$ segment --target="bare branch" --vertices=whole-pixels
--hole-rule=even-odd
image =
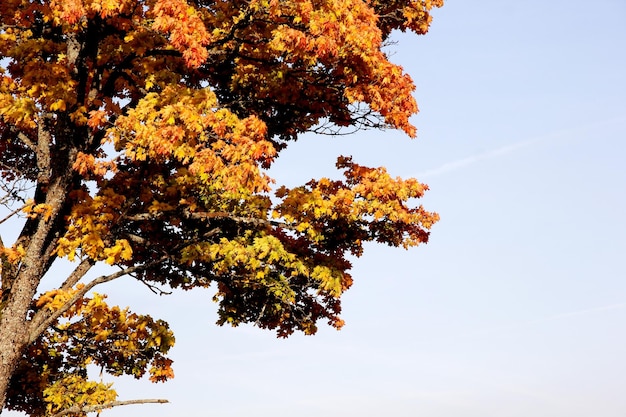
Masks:
[[[132,405],[137,404],[158,403],[160,404],[169,403],[169,401],[165,399],[141,399],[138,400],[115,401],[99,405],[82,406],[73,406],[60,412],[53,415],[50,417],[60,417],[73,414],[78,414],[94,412],[102,410],[119,406]]]
[[[165,295],[170,295],[173,293],[170,291],[166,291],[154,285],[149,283],[142,279],[135,277],[133,277],[143,284],[153,293],[160,296]]]
[[[16,174],[14,178],[10,179],[5,176],[0,183],[0,189],[7,194],[1,197],[0,198],[0,204],[8,208],[12,206],[15,201],[20,201],[25,204],[26,199],[20,195],[25,193],[30,189],[34,188],[35,184],[28,179],[28,173],[21,171],[19,167],[9,165],[3,162],[0,162],[0,170],[7,171]]]
[[[160,212],[156,212],[152,213],[141,213],[133,215],[125,215],[124,218],[130,221],[140,221],[153,220],[157,220],[162,218],[164,213]]]

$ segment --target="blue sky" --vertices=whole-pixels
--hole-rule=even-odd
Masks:
[[[292,185],[322,175],[336,175],[332,167],[338,154],[352,155],[358,163],[386,166],[393,175],[417,177],[432,187],[422,204],[442,215],[429,244],[410,251],[372,246],[354,264],[355,285],[344,297],[346,327],[340,332],[324,327],[315,337],[295,336],[285,341],[252,327],[218,328],[209,291],[156,298],[144,288],[117,282],[99,290],[111,293],[111,300],[169,320],[178,338],[174,352],[176,379],[162,386],[125,378],[116,383],[121,398],[169,398],[172,404],[124,407],[106,412],[107,416],[332,417],[418,416],[427,417],[624,417],[626,413],[626,243],[626,144],[626,2],[619,0],[450,1],[435,13],[431,32],[425,37],[399,35],[392,58],[414,77],[421,113],[414,118],[419,138],[411,141],[400,132],[362,132],[351,138],[307,137],[287,150],[272,172],[278,180]]]
[[[109,416],[185,416],[256,417],[318,416],[529,417],[623,417],[626,413],[626,333],[626,243],[626,148],[623,141],[626,134],[626,3],[620,0],[483,1],[450,1],[437,12],[431,31],[426,37],[400,36],[392,57],[414,77],[421,112],[415,119],[419,138],[411,141],[399,132],[363,132],[351,138],[308,137],[287,150],[273,172],[282,181],[293,185],[321,175],[335,175],[332,167],[338,154],[352,155],[358,163],[387,166],[393,175],[416,176],[432,187],[422,204],[442,215],[428,245],[409,251],[372,246],[354,265],[355,285],[344,298],[346,326],[340,333],[323,327],[317,336],[276,340],[272,334],[247,327],[235,329],[213,327],[213,309],[206,294],[188,294],[184,297],[154,300],[154,309],[170,320],[179,340],[174,352],[177,377],[163,387],[137,382],[119,384],[123,397],[166,397],[172,405],[136,407],[109,412]]]

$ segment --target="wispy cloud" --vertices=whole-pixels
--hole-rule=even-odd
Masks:
[[[476,154],[454,161],[445,163],[438,167],[418,174],[417,178],[431,177],[436,176],[461,169],[474,164],[480,161],[494,158],[512,153],[517,150],[531,145],[540,141],[539,139],[526,140],[528,141],[519,142],[484,152]]]
[[[539,143],[566,137],[575,137],[583,132],[605,126],[622,123],[626,121],[626,116],[622,116],[599,121],[584,125],[561,130],[503,146],[498,148],[477,153],[461,159],[445,163],[440,166],[417,174],[417,178],[424,178],[437,176],[451,172],[460,170],[484,160],[492,159],[513,153],[519,150]]]

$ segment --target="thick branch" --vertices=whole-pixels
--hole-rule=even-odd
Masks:
[[[95,263],[92,259],[87,258],[87,259],[82,260],[78,266],[72,272],[60,287],[61,290],[68,290],[78,283],[82,279]]]
[[[94,264],[93,260],[89,259],[85,259],[76,267],[61,286],[60,289],[67,291],[79,282],[91,268]],[[46,322],[53,313],[46,309],[42,309],[37,312],[31,320],[31,327],[38,329]],[[41,331],[45,330],[44,326]]]
[[[31,140],[27,135],[20,131],[17,134],[18,139],[27,146],[31,150],[36,152],[37,148],[37,146]],[[11,129],[12,131],[15,129]]]
[[[52,136],[47,125],[48,117],[44,117],[38,124],[38,141],[36,149],[38,176],[37,181],[41,184],[47,185],[51,178],[51,169],[52,171],[50,149],[52,142]]]
[[[185,210],[185,214],[188,218],[202,220],[218,219],[223,218],[229,219],[239,223],[250,224],[255,226],[278,227],[289,229],[293,229],[293,227],[283,222],[272,220],[258,218],[239,216],[226,212],[192,212],[188,210]]]
[[[82,406],[74,406],[64,410],[51,416],[52,417],[60,417],[73,414],[78,414],[94,412],[99,411],[110,408],[121,406],[137,404],[158,403],[160,404],[169,403],[169,401],[165,399],[144,399],[142,400],[136,400],[116,401],[103,404],[99,405]]]

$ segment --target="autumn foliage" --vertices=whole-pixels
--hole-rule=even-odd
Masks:
[[[14,242],[0,241],[0,408],[24,411],[31,416],[79,414],[115,403],[116,394],[110,385],[89,379],[88,368],[91,364],[112,375],[148,376],[157,382],[174,376],[167,354],[175,338],[165,322],[105,303],[105,296],[91,291],[99,284],[126,277],[142,281],[152,289],[188,289],[213,286],[219,309],[218,324],[252,323],[285,337],[297,330],[313,335],[320,320],[340,329],[340,295],[352,285],[349,256],[361,256],[365,242],[376,242],[407,248],[428,241],[429,230],[439,217],[414,203],[428,188],[414,179],[393,178],[384,168],[366,168],[344,155],[336,161],[342,179],[321,178],[292,189],[274,184],[267,171],[283,149],[305,132],[336,133],[344,129],[395,128],[416,136],[409,117],[417,112],[411,77],[389,60],[383,48],[393,30],[427,33],[431,9],[442,6],[443,0],[1,0],[0,5],[0,175],[2,223],[22,228]],[[47,287],[47,275],[55,263],[69,261],[72,268],[60,286]],[[100,262],[111,266],[99,277],[92,268]]]

